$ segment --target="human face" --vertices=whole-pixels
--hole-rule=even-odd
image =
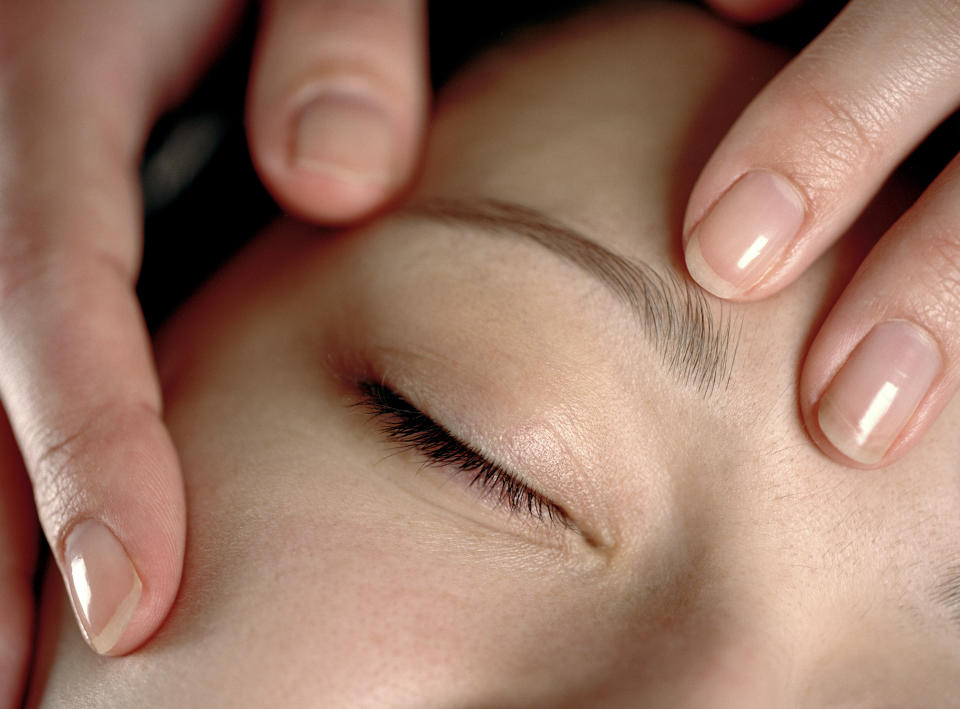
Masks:
[[[836,466],[809,443],[796,407],[796,373],[806,342],[848,271],[844,252],[834,251],[800,282],[765,303],[743,306],[701,300],[683,285],[677,233],[683,199],[711,144],[780,60],[773,52],[687,9],[656,8],[583,16],[487,56],[450,87],[440,104],[424,173],[408,204],[360,233],[324,237],[290,221],[275,225],[184,310],[157,344],[169,424],[182,458],[191,517],[183,589],[165,626],[149,645],[129,659],[95,658],[72,628],[61,592],[48,588],[34,702],[55,707],[83,696],[84,706],[550,707],[960,707],[960,499],[956,401],[917,451],[885,471],[865,473]]]

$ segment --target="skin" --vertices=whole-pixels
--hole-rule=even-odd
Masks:
[[[139,162],[149,131],[160,114],[183,98],[233,32],[246,4],[240,0],[101,0],[78,2],[0,2],[0,364],[1,436],[17,443],[0,447],[1,508],[36,510],[36,514],[5,515],[0,527],[0,596],[6,600],[0,621],[0,707],[19,705],[31,650],[32,584],[36,563],[37,519],[64,574],[66,542],[81,521],[98,520],[112,532],[144,581],[144,592],[121,638],[107,652],[121,655],[141,645],[163,621],[178,591],[183,562],[186,516],[181,467],[161,413],[163,405],[149,338],[134,290],[142,249]],[[262,1],[258,45],[250,76],[247,121],[253,158],[268,188],[287,210],[324,224],[340,224],[369,216],[404,187],[419,154],[427,99],[423,1],[311,0]],[[331,130],[353,130],[347,149],[305,163],[292,153],[293,137],[306,103],[327,91],[353,108],[383,106],[380,141],[367,140],[349,120],[329,121]],[[315,143],[340,146],[344,136],[322,137],[324,121],[313,121]],[[373,160],[365,176],[350,162],[362,155]],[[379,155],[368,152],[374,143],[384,147]]]
[[[395,213],[356,233],[324,236],[288,220],[275,225],[183,309],[156,344],[169,430],[182,457],[190,527],[182,588],[167,623],[137,657],[110,659],[86,651],[55,573],[48,575],[30,707],[184,706],[477,707],[575,706],[726,707],[950,707],[960,695],[960,631],[950,610],[935,600],[943,573],[960,559],[960,443],[955,434],[960,405],[950,405],[917,449],[882,476],[848,469],[809,447],[797,399],[796,370],[807,342],[849,274],[858,233],[775,298],[748,306],[707,301],[711,313],[742,325],[728,381],[707,395],[670,373],[631,311],[594,278],[530,241]],[[742,85],[746,67],[758,83],[780,66],[780,55],[690,9],[654,8],[587,15],[532,35],[477,62],[442,97],[424,169],[410,201],[503,199],[541,210],[622,255],[666,274],[683,272],[676,240],[685,194],[711,148],[757,87]],[[451,468],[424,468],[420,454],[397,451],[357,403],[356,381],[384,379],[455,434],[525,477],[568,513],[577,529],[549,524],[492,504]]]
[[[832,23],[758,94],[723,139],[700,174],[686,208],[683,237],[691,274],[708,290],[738,301],[756,301],[787,287],[846,232],[893,171],[937,125],[955,111],[960,93],[960,4],[938,0],[903,3],[857,0],[847,3]],[[811,438],[836,461],[862,468],[880,468],[910,452],[954,396],[960,380],[960,302],[957,285],[960,268],[957,201],[959,163],[955,157],[890,228],[872,233],[876,242],[818,330],[803,361],[799,399]],[[924,331],[941,358],[941,366],[915,409],[879,458],[839,450],[826,436],[817,411],[831,382],[875,325],[891,319],[903,320]],[[781,254],[770,263],[758,280],[732,292],[721,292],[721,284],[697,267],[689,249],[695,231],[740,177],[755,170],[777,173],[787,181],[799,202],[802,221]],[[761,18],[789,3],[766,0],[722,0],[712,3],[738,18]],[[717,235],[718,242],[736,242],[737,229],[728,225]],[[753,209],[740,209],[740,223],[751,223]],[[879,360],[870,364],[878,373],[885,365]]]
[[[161,391],[133,286],[141,258],[139,187],[136,166],[156,116],[183,97],[234,28],[243,0],[102,0],[78,2],[0,2],[0,334],[0,392],[4,421],[0,482],[3,509],[30,509],[29,479],[41,528],[63,573],[71,534],[85,521],[98,520],[110,530],[144,581],[144,592],[116,644],[97,649],[117,656],[139,648],[162,623],[179,589],[187,520],[179,456],[163,420]],[[768,297],[791,284],[849,228],[895,166],[957,105],[960,13],[954,0],[852,0],[833,24],[771,82],[746,109],[713,154],[687,198],[683,243],[742,174],[756,169],[776,171],[794,183],[804,222],[793,243],[750,289],[724,297],[747,301]],[[288,212],[317,223],[338,225],[368,218],[402,196],[421,158],[428,95],[424,0],[261,0],[258,47],[251,66],[247,119],[251,156],[266,186]],[[870,252],[808,349],[797,394],[810,439],[835,461],[857,467],[885,467],[910,451],[934,424],[960,385],[957,282],[960,278],[955,203],[957,165],[952,163],[903,217]],[[817,415],[827,389],[871,327],[893,317],[921,326],[943,362],[934,382],[878,461],[849,458],[825,437]],[[0,571],[0,594],[7,600],[0,626],[0,704],[17,704],[28,665],[37,529],[32,515],[16,513],[0,522],[0,549],[9,561]],[[708,4],[736,21],[755,22],[776,17],[798,4],[797,0],[709,0]],[[691,267],[691,276],[717,294],[716,284]],[[737,241],[736,228],[720,234],[720,243]],[[328,112],[307,112],[325,97]]]

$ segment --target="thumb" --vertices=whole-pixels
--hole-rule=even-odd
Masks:
[[[215,37],[223,35],[238,3],[191,0],[161,2],[107,0],[73,3],[40,0],[29,3],[7,3],[0,33],[0,253],[0,395],[31,478],[41,525],[67,584],[84,636],[98,653],[123,654],[143,643],[165,618],[180,583],[185,534],[185,514],[182,479],[174,448],[161,418],[161,400],[148,337],[133,289],[139,267],[141,221],[137,167],[141,148],[153,113],[196,74]]]

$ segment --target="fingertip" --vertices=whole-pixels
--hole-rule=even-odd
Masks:
[[[710,207],[690,233],[685,251],[685,257],[689,273],[702,287],[721,298],[732,299],[753,299],[769,293],[768,277],[792,246],[805,220],[806,208],[802,195],[789,179],[769,169],[753,169],[740,176]]]
[[[88,644],[99,654],[112,654],[115,648],[121,652],[124,646],[119,646],[136,611],[142,595],[143,585],[139,575],[123,546],[104,524],[96,520],[84,520],[75,526],[66,538],[64,555],[69,596],[81,630]]]
[[[398,110],[369,90],[335,87],[313,88],[289,111],[290,119],[280,130],[289,136],[287,140],[261,149],[259,165],[262,174],[278,201],[289,211],[303,218],[333,224],[348,222],[368,214],[387,201],[406,183],[412,171],[419,134],[403,127],[402,110]]]
[[[175,565],[157,557],[170,557],[170,552],[153,553],[150,559],[136,563],[116,534],[102,521],[87,518],[74,526],[64,542],[63,574],[66,590],[81,634],[92,650],[101,655],[121,656],[137,650],[154,636],[170,612],[181,578],[182,556],[174,553]]]
[[[50,516],[50,507],[62,510],[53,523],[61,529],[53,546],[81,634],[95,653],[117,657],[133,651],[152,638],[170,612],[180,584],[184,556],[186,521],[182,476],[172,443],[160,418],[148,410],[139,415],[128,413],[128,425],[119,425],[107,437],[83,442],[82,449],[71,461],[72,487],[84,486],[82,503],[75,505],[59,500],[47,500],[43,510]],[[94,452],[100,451],[98,479],[85,476]]]
[[[263,25],[252,69],[247,111],[250,145],[254,163],[267,188],[285,209],[308,220],[331,224],[355,221],[384,205],[407,184],[415,168],[423,139],[428,92],[423,3],[419,0],[374,4],[351,1],[333,4],[304,2],[300,0],[275,0],[264,7]]]
[[[708,292],[720,298],[727,299],[733,298],[738,295],[738,289],[727,281],[719,277],[707,262],[701,250],[700,239],[696,229],[690,236],[684,254],[685,261],[688,272],[695,282]]]
[[[866,470],[883,468],[896,462],[912,451],[934,423],[944,395],[944,357],[937,340],[922,326],[903,318],[891,318],[875,323],[851,349],[846,337],[830,342],[820,338],[831,337],[830,331],[819,334],[804,365],[801,377],[801,394],[805,420],[812,439],[827,457],[848,467]],[[849,353],[844,357],[828,351],[831,343],[835,351]],[[826,365],[828,372],[821,371]]]

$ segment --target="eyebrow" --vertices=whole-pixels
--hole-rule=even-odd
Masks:
[[[960,562],[949,566],[942,572],[939,582],[934,586],[933,600],[946,609],[956,628],[960,631]]]
[[[427,219],[478,228],[487,233],[518,236],[536,243],[582,269],[600,282],[633,311],[665,367],[683,384],[693,386],[706,398],[718,388],[728,386],[739,342],[742,322],[721,304],[718,314],[714,314],[702,290],[671,272],[664,276],[647,264],[630,260],[604,247],[575,229],[561,223],[536,209],[504,201],[488,199],[466,200],[435,198],[412,203],[400,211],[400,216]]]

